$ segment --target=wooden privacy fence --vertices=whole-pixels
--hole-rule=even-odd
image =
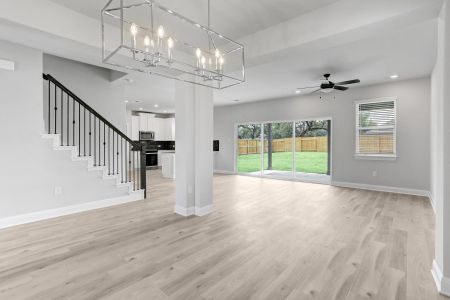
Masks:
[[[359,135],[359,153],[379,153],[381,154],[386,153],[393,153],[394,141],[393,135]]]
[[[328,152],[328,139],[325,135],[321,137],[299,137],[295,138],[296,148],[296,152]],[[259,154],[261,151],[261,140],[241,139],[238,141],[239,149],[239,155],[252,154]],[[292,138],[286,138],[284,139],[274,139],[272,142],[272,152],[292,152]],[[268,150],[268,141],[264,141],[264,151],[267,152]]]
[[[359,153],[392,153],[393,151],[394,140],[392,135],[361,135],[359,143]],[[328,152],[328,145],[327,136],[322,137],[297,137],[295,140],[296,146],[296,152]],[[239,149],[239,155],[252,154],[259,154],[261,151],[261,140],[242,139],[238,141]],[[272,142],[272,148],[273,152],[292,152],[292,138],[286,138],[284,139],[274,139]],[[264,150],[266,153],[268,150],[268,141],[265,141]]]

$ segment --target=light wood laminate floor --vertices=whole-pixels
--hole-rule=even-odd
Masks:
[[[184,218],[173,213],[174,201],[174,181],[162,179],[159,172],[149,172],[150,190],[148,200],[15,227],[0,231],[0,299],[206,299],[448,299],[437,294],[430,272],[433,253],[434,215],[427,199],[419,197],[335,187],[324,185],[237,176],[216,176],[214,180],[215,198],[215,212],[207,216]]]

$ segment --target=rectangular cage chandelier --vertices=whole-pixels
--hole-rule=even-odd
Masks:
[[[206,27],[183,16],[167,8],[152,0],[110,0],[102,10],[101,16],[102,30],[102,59],[104,63],[115,66],[146,73],[218,89],[223,89],[245,82],[244,46],[216,32],[210,28],[210,6],[208,1],[208,26]]]

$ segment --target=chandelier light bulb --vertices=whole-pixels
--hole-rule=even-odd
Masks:
[[[132,23],[130,27],[130,33],[134,36],[136,36],[138,32],[138,28],[136,24],[134,23]]]
[[[225,61],[223,57],[220,57],[219,60],[219,71],[222,71],[223,69],[223,65]]]
[[[160,25],[157,30],[157,33],[159,38],[163,38],[165,34],[164,27],[161,25]]]
[[[174,45],[174,41],[170,36],[167,40],[168,54],[168,59],[169,65],[172,61],[173,56],[172,52],[172,49]]]
[[[144,40],[144,44],[146,47],[150,46],[151,43],[150,40],[149,36],[145,36]]]
[[[174,41],[170,36],[167,40],[167,44],[168,48],[171,48],[169,49],[173,48],[174,44]]]
[[[215,68],[217,71],[218,69],[219,71],[218,60],[220,57],[221,56],[220,53],[219,49],[216,49],[215,52]]]
[[[200,48],[197,48],[196,51],[196,55],[198,59],[200,59],[202,54],[202,52]]]
[[[202,68],[201,74],[204,75],[205,73],[206,65],[205,67],[206,59],[203,55],[200,60],[201,62],[201,70]]]

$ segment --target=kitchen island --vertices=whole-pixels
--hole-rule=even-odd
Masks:
[[[161,151],[159,155],[160,155],[161,166],[162,170],[162,175],[164,178],[168,178],[175,179],[175,151]]]

